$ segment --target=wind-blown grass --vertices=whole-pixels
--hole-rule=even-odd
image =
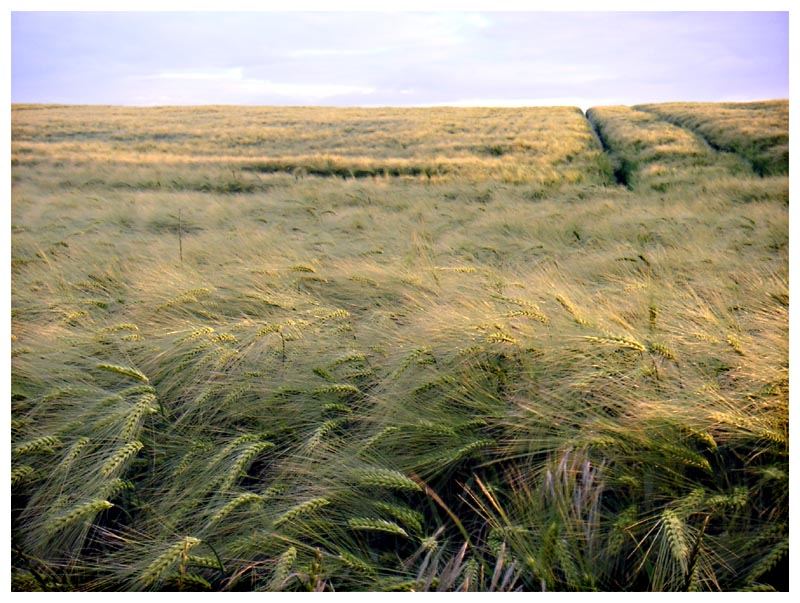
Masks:
[[[636,164],[628,188],[603,180],[510,183],[492,171],[472,180],[393,177],[336,179],[253,173],[261,188],[242,193],[135,188],[141,172],[85,165],[79,175],[47,158],[15,165],[12,210],[12,580],[18,590],[748,590],[786,588],[788,560],[788,182],[782,175],[759,179],[745,162],[648,113],[616,108],[592,111],[613,153]],[[122,110],[123,139],[111,108],[84,127],[85,109],[59,108],[52,141],[81,136],[135,155],[135,110]],[[213,131],[257,116],[274,125],[314,111],[199,109],[184,131],[210,147]],[[47,109],[27,107],[15,125],[15,143],[47,139]],[[430,114],[468,139],[473,114],[442,110]],[[162,110],[143,113],[142,137],[169,133]],[[334,133],[371,113],[324,110]],[[178,255],[178,211],[182,221],[183,262]],[[392,122],[400,141],[414,130]],[[108,186],[119,177],[132,189]]]

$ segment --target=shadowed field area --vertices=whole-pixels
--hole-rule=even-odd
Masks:
[[[595,108],[586,117],[576,108],[478,109],[155,108],[14,106],[12,118],[12,585],[17,590],[778,590],[788,588],[788,171],[758,169],[750,152],[772,134],[786,104],[757,104],[765,125],[752,131],[683,120],[672,105]],[[729,106],[703,105],[712,122]]]

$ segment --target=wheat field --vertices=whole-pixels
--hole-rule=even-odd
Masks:
[[[781,590],[788,589],[788,102],[741,104],[672,104],[625,107],[496,109],[151,108],[14,105],[12,109],[12,420],[12,587],[16,590],[354,591]]]

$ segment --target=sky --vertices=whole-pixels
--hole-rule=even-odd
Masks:
[[[12,103],[58,103],[142,105],[231,104],[365,106],[480,106],[573,105],[585,108],[597,105],[671,101],[740,101],[789,97],[788,12],[528,13],[165,13],[12,12]]]

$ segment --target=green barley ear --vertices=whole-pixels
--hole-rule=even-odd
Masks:
[[[221,521],[237,508],[246,504],[251,503],[259,502],[263,500],[263,496],[253,493],[244,493],[229,502],[213,515],[209,523],[214,524]]]
[[[404,537],[408,537],[408,533],[401,527],[395,523],[390,521],[372,518],[353,518],[348,520],[348,525],[351,529],[359,531],[373,531],[396,535]]]
[[[148,587],[159,581],[167,571],[177,562],[181,560],[184,567],[189,561],[189,551],[202,542],[199,539],[187,536],[168,548],[144,569],[140,574],[137,580],[140,587]]]
[[[187,565],[191,565],[208,569],[215,569],[224,572],[224,567],[221,566],[220,561],[216,557],[210,556],[200,556],[190,555],[187,560]]]
[[[19,444],[12,449],[12,456],[18,456],[26,454],[42,452],[51,453],[53,449],[61,446],[61,442],[59,438],[54,436],[44,436]]]
[[[294,546],[290,546],[278,559],[271,579],[266,589],[269,591],[279,591],[285,586],[297,556],[297,551]]]
[[[390,489],[401,490],[422,491],[420,485],[400,472],[386,469],[372,469],[358,472],[356,478],[359,484],[372,487],[382,487]]]
[[[304,450],[311,452],[317,448],[327,434],[340,426],[348,420],[345,418],[338,418],[325,421],[314,431],[304,445]]]
[[[339,554],[338,559],[347,567],[358,572],[371,576],[375,574],[375,569],[369,564],[358,557],[345,551],[344,551]]]
[[[401,430],[396,426],[387,426],[372,436],[367,439],[361,447],[362,454],[367,452],[371,448],[377,444],[386,437]]]
[[[124,426],[121,434],[123,439],[128,440],[134,437],[139,430],[141,420],[145,415],[154,414],[158,412],[154,403],[156,400],[156,396],[148,393],[141,396],[139,402],[136,403],[126,418]]]
[[[86,437],[81,437],[71,446],[63,458],[60,464],[63,467],[67,467],[72,464],[86,446],[90,443],[90,439]]]
[[[135,487],[132,481],[116,478],[106,484],[105,484],[100,488],[99,493],[104,499],[111,499],[113,498],[123,491],[128,490],[133,490]]]
[[[137,440],[135,441],[129,442],[115,451],[113,455],[108,459],[100,469],[100,473],[104,476],[108,477],[129,459],[137,454],[143,447],[143,444]]]
[[[330,501],[324,497],[319,497],[296,505],[277,518],[273,523],[277,527],[298,517],[304,515],[311,513],[330,504]]]
[[[96,368],[140,381],[144,383],[149,383],[149,379],[140,371],[136,368],[112,364],[103,363],[96,365]]]
[[[448,456],[448,462],[453,463],[461,460],[470,456],[476,452],[492,446],[495,444],[495,440],[483,438],[472,442],[459,449],[452,454]]]
[[[112,508],[114,505],[106,500],[97,499],[82,504],[75,507],[65,514],[53,520],[47,524],[45,529],[51,533],[55,533],[80,520],[92,517],[105,510]]]
[[[665,509],[661,515],[661,520],[670,551],[673,557],[680,565],[683,570],[686,571],[689,557],[689,548],[684,523],[672,509]]]
[[[422,532],[422,524],[424,520],[423,514],[406,506],[383,502],[379,502],[375,504],[375,508],[403,524],[414,532],[418,534]]]
[[[33,475],[35,471],[33,467],[29,465],[20,465],[20,466],[13,468],[11,472],[11,479],[12,487],[17,486],[25,482]]]
[[[785,538],[775,546],[753,566],[746,579],[746,584],[753,584],[757,579],[765,574],[775,567],[789,552],[789,538]]]
[[[245,470],[256,457],[264,451],[275,446],[270,442],[256,442],[245,447],[236,457],[230,468],[226,473],[219,487],[223,491],[229,490],[240,478]]]
[[[326,385],[315,388],[312,393],[316,395],[331,393],[343,396],[357,395],[361,391],[356,387],[350,384],[343,384],[333,383],[335,384]]]

